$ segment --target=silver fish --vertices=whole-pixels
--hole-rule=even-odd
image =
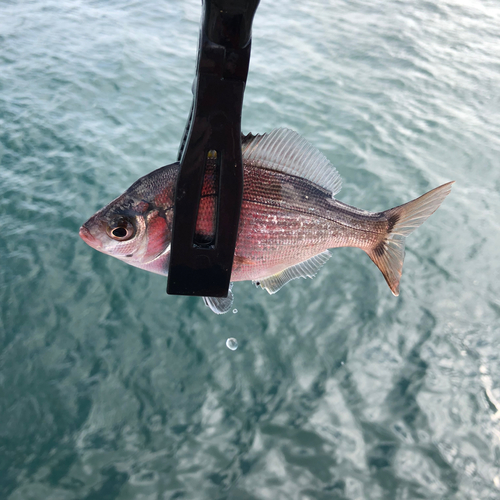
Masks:
[[[312,278],[331,256],[329,249],[337,247],[356,247],[364,250],[381,271],[394,295],[398,295],[404,257],[405,238],[437,210],[451,190],[452,182],[447,183],[406,204],[382,212],[374,213],[348,206],[333,197],[341,190],[341,177],[325,156],[295,132],[287,129],[277,129],[268,134],[242,137],[244,173],[244,189],[237,243],[231,277],[232,282],[250,280],[271,294],[275,293],[287,283],[296,278]],[[162,275],[168,274],[175,188],[179,165],[173,164],[154,171],[135,182],[128,190],[90,218],[80,229],[80,237],[93,248],[137,267]],[[217,167],[213,159],[208,161],[197,221],[197,239],[210,239],[215,226]],[[219,315],[230,310],[233,298],[231,290],[227,298],[204,298],[206,304]]]

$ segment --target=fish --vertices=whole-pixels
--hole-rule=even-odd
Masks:
[[[341,247],[361,248],[380,270],[393,294],[399,296],[406,238],[437,210],[451,190],[454,181],[448,182],[405,204],[380,212],[371,212],[350,206],[336,199],[342,183],[339,173],[323,154],[295,131],[281,128],[268,133],[242,136],[242,151],[244,178],[242,206],[228,296],[223,298],[203,297],[205,304],[218,315],[228,312],[233,304],[233,282],[249,281],[273,295],[290,281],[299,278],[313,278],[331,257],[331,249]],[[80,228],[80,236],[90,247],[141,269],[166,276],[169,266],[176,182],[180,167],[175,163],[158,169],[137,180],[129,189],[91,217]],[[212,150],[208,155],[197,219],[195,240],[201,244],[210,241],[214,234],[217,200],[217,184],[218,174],[216,154]]]

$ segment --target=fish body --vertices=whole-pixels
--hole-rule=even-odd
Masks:
[[[404,255],[404,239],[434,212],[451,190],[450,182],[408,203],[383,212],[374,213],[348,206],[334,198],[342,186],[339,174],[323,155],[295,132],[285,129],[278,129],[268,134],[243,137],[242,142],[244,173],[243,199],[231,278],[232,282],[250,280],[273,294],[290,280],[301,277],[313,277],[331,255],[328,249],[339,247],[355,247],[363,249],[380,269],[394,295],[398,295]],[[168,275],[175,187],[180,165],[174,164],[159,169],[139,179],[124,193],[89,219],[80,230],[81,237],[92,247],[137,267],[162,275]],[[214,235],[217,179],[217,160],[210,159],[207,164],[198,214],[195,240],[201,244],[209,242]],[[232,305],[232,291],[226,299],[205,298],[205,303],[218,313],[227,312]]]

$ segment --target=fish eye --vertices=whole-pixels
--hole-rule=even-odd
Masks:
[[[107,232],[110,237],[115,240],[120,241],[124,241],[128,240],[133,237],[135,233],[135,229],[133,225],[129,220],[121,218],[115,221],[108,226]]]

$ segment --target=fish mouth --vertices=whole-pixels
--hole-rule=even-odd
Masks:
[[[88,228],[84,225],[80,227],[79,234],[82,239],[90,246],[96,249],[100,249],[102,247],[102,243],[96,238],[94,237]]]

